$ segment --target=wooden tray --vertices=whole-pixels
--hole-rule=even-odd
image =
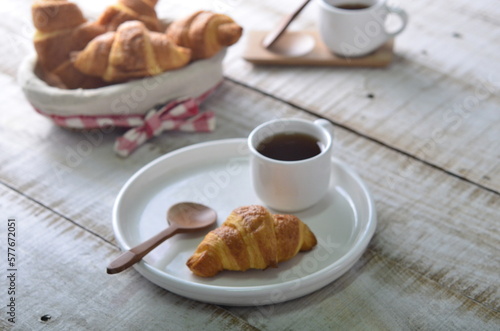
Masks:
[[[255,64],[276,65],[313,66],[342,66],[365,67],[384,67],[390,64],[393,58],[393,40],[389,41],[374,52],[364,57],[347,57],[337,56],[329,51],[321,40],[317,31],[286,31],[280,38],[272,48],[272,50],[265,49],[261,44],[264,37],[270,31],[248,31],[246,38],[246,47],[243,54],[243,58],[247,61]]]

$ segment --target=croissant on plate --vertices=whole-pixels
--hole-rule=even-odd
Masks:
[[[102,81],[93,77],[85,76],[74,68],[70,61],[70,52],[77,51],[83,49],[87,43],[95,37],[105,32],[104,27],[99,25],[94,22],[89,22],[84,18],[80,9],[76,4],[63,0],[37,0],[32,5],[32,15],[33,21],[36,31],[34,38],[34,46],[37,53],[38,63],[38,69],[40,76],[50,84],[55,86],[67,88],[88,87],[95,87],[102,86]]]
[[[108,32],[93,39],[82,51],[75,54],[73,58],[75,68],[88,75],[101,77],[108,82],[120,82],[135,78],[155,75],[168,70],[182,67],[190,61],[190,50],[176,45],[169,40],[165,34],[149,31],[141,21],[127,21],[119,26],[116,32]]]
[[[257,205],[239,207],[234,210],[220,227],[208,233],[187,262],[187,266],[195,275],[203,277],[211,277],[224,270],[244,271],[250,269],[264,269],[268,267],[276,267],[279,262],[285,261],[295,256],[298,252],[311,250],[317,243],[316,237],[302,221],[293,215],[273,215],[264,207]]]
[[[136,20],[143,22],[148,29],[152,31],[162,31],[162,26],[157,16],[155,9],[155,6],[159,0],[118,0],[118,2],[106,8],[104,12],[97,18],[97,23],[106,27],[107,31],[116,31],[119,25],[127,21]]]
[[[192,60],[203,59],[211,57],[217,53],[224,47],[232,45],[240,39],[243,29],[233,19],[226,15],[205,11],[198,11],[182,19],[172,22],[165,33],[179,46],[186,47],[192,50]]]

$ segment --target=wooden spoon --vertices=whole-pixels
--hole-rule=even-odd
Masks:
[[[267,49],[271,47],[274,43],[283,33],[289,25],[298,15],[305,7],[311,0],[305,0],[295,11],[285,17],[277,27],[277,28],[273,30],[263,39],[262,46]]]
[[[214,224],[217,218],[216,212],[212,209],[204,205],[190,202],[184,202],[173,205],[167,212],[167,220],[169,223],[169,227],[148,240],[136,246],[125,252],[107,266],[107,274],[113,274],[118,273],[128,268],[142,259],[147,254],[161,243],[167,239],[178,233],[194,232]]]

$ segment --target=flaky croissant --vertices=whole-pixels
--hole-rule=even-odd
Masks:
[[[173,44],[165,34],[149,31],[141,21],[128,21],[120,25],[116,32],[108,32],[92,40],[83,51],[76,54],[73,59],[75,67],[82,72],[88,75],[101,77],[108,82],[120,82],[135,78],[155,75],[171,69],[179,68],[187,64],[190,59],[190,50]]]
[[[79,7],[74,3],[69,2],[65,0],[35,0],[32,5],[32,17],[34,26],[38,31],[47,33],[50,32],[61,31],[59,30],[74,28],[87,21],[84,17]]]
[[[89,22],[84,18],[80,9],[76,4],[63,0],[37,0],[32,5],[32,15],[33,21],[36,31],[34,38],[34,46],[37,53],[38,63],[40,74],[46,80],[53,85],[66,88],[89,87],[97,87],[103,85],[100,81],[82,74],[73,67],[70,61],[70,52],[77,51],[83,49],[87,43],[95,37],[105,32],[105,28],[93,22]]]
[[[224,47],[232,45],[240,39],[243,29],[228,16],[207,11],[198,11],[182,19],[175,21],[169,25],[166,33],[177,45],[186,47],[192,50],[192,60],[202,59],[211,57],[217,53]]]
[[[264,269],[268,267],[275,267],[280,262],[285,261],[295,256],[298,252],[311,250],[317,243],[316,238],[307,225],[295,216],[291,215],[272,215],[265,207],[254,205],[236,208],[220,227],[208,233],[187,262],[187,266],[195,275],[203,277],[211,277],[224,270],[244,271],[250,269]]]
[[[154,31],[161,31],[162,27],[160,21],[158,20],[156,12],[154,8],[158,0],[118,0],[116,4],[107,7],[97,20],[98,24],[105,26],[108,31],[114,31],[124,22],[134,20],[138,20],[144,23],[149,30]]]

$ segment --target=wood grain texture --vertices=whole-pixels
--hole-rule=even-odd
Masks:
[[[490,330],[496,330],[498,326],[499,313],[477,305],[471,300],[466,299],[460,294],[446,290],[433,281],[386,259],[369,250],[355,265],[352,269],[334,283],[303,298],[276,305],[263,306],[253,310],[237,307],[227,307],[230,311],[240,316],[262,330],[312,330],[323,327],[333,330]]]
[[[60,129],[32,110],[14,79],[21,59],[32,50],[31,39],[33,31],[29,15],[30,0],[9,2],[0,25],[0,39],[6,47],[0,48],[0,210],[2,215],[13,215],[19,220],[22,275],[18,330],[49,328],[57,330],[116,329],[163,329],[168,322],[172,329],[253,330],[355,329],[360,330],[497,330],[500,323],[499,259],[500,231],[497,223],[500,207],[500,118],[498,42],[499,8],[491,1],[420,2],[400,4],[410,13],[410,26],[396,41],[396,61],[387,69],[347,69],[258,67],[241,59],[242,42],[231,48],[225,61],[226,81],[202,106],[217,113],[217,130],[210,134],[166,133],[150,141],[125,160],[112,153],[112,145],[121,130],[83,132]],[[181,298],[153,285],[132,270],[117,276],[105,275],[105,266],[117,252],[111,225],[111,209],[118,191],[132,174],[153,159],[178,148],[202,141],[246,136],[254,126],[271,119],[285,117],[315,118],[316,113],[337,123],[335,149],[338,157],[353,167],[369,185],[376,201],[379,225],[368,250],[354,267],[337,281],[311,295],[282,304],[260,307],[216,307]],[[200,8],[226,11],[246,28],[271,29],[290,6],[283,0],[270,3],[262,1],[172,2],[160,1],[158,9],[161,17],[183,15]],[[311,5],[290,28],[307,29],[314,27],[315,13]],[[76,2],[93,17],[113,0]],[[39,318],[46,313],[53,317],[45,326]],[[0,327],[8,327],[2,305]],[[5,227],[0,227],[1,242],[5,237]]]
[[[106,274],[106,263],[118,254],[118,249],[87,230],[83,229],[36,203],[0,184],[0,212],[16,219],[17,225],[17,258],[18,278],[16,299],[18,303],[15,330],[38,330],[46,327],[53,330],[138,330],[142,329],[157,330],[163,329],[176,330],[197,329],[201,324],[212,330],[255,330],[247,322],[216,306],[204,304],[183,298],[168,292],[150,283],[133,270],[125,271],[117,277]],[[0,311],[2,315],[0,322],[7,326],[5,319],[7,309],[3,302]],[[2,226],[0,231],[2,242],[6,236],[6,227]],[[39,318],[47,314],[52,317],[45,323]],[[6,256],[6,249],[2,244],[2,256]]]
[[[445,1],[399,3],[410,15],[410,22],[406,30],[395,39],[395,62],[386,69],[360,69],[290,67],[286,68],[253,66],[240,58],[244,51],[244,43],[239,44],[230,51],[226,74],[229,78],[331,119],[337,123],[394,148],[409,153],[430,163],[495,191],[500,192],[500,112],[500,92],[500,60],[494,55],[500,51],[497,40],[500,32],[498,20],[498,8],[490,1],[481,2],[484,6],[475,6],[466,1],[457,1],[450,5]],[[279,12],[273,13],[261,2],[242,3],[234,8],[232,14],[249,29],[265,29],[286,12],[286,6],[277,1],[272,6]],[[315,27],[316,10],[312,6],[299,17],[293,29],[300,30]],[[254,13],[267,11],[263,16]]]
[[[462,300],[478,304],[487,310],[496,311],[500,304],[496,271],[499,266],[495,251],[500,238],[495,219],[500,203],[498,196],[427,165],[416,159],[402,155],[377,143],[369,141],[346,130],[338,128],[335,148],[339,156],[354,167],[369,184],[375,196],[379,217],[379,226],[369,249],[406,272],[414,273],[434,283],[445,291],[462,295]],[[139,156],[134,155],[128,160],[117,159],[110,151],[111,142],[103,143],[87,156],[88,162],[76,167],[59,188],[25,180],[22,173],[36,158],[19,163],[15,161],[4,179],[9,185],[24,192],[34,199],[63,215],[107,241],[113,241],[110,219],[110,212],[114,198],[124,179],[132,174],[137,169],[131,165],[133,159],[137,163]],[[214,139],[246,135],[258,123],[277,117],[312,117],[276,100],[227,82],[204,105],[218,112],[219,130],[204,139]],[[198,135],[178,134],[161,136],[151,142],[139,152],[140,157],[157,155],[158,151],[167,151],[178,146],[202,140]],[[43,150],[50,150],[54,159],[63,158],[67,146],[71,146],[71,136],[80,137],[80,132],[60,131],[60,139],[44,142],[37,137],[25,137],[26,141],[37,139]],[[30,169],[31,176],[43,178],[46,171],[42,165]],[[5,154],[2,164],[16,159]]]
[[[248,62],[259,65],[309,66],[362,67],[385,67],[389,65],[393,58],[393,42],[389,41],[374,52],[368,56],[356,58],[337,56],[330,52],[325,46],[316,30],[306,31],[285,31],[278,41],[271,48],[267,49],[262,45],[263,39],[271,32],[264,30],[252,30],[246,32],[246,36],[244,52],[241,56]],[[312,40],[312,46],[308,45]],[[285,39],[285,43],[280,41]]]

